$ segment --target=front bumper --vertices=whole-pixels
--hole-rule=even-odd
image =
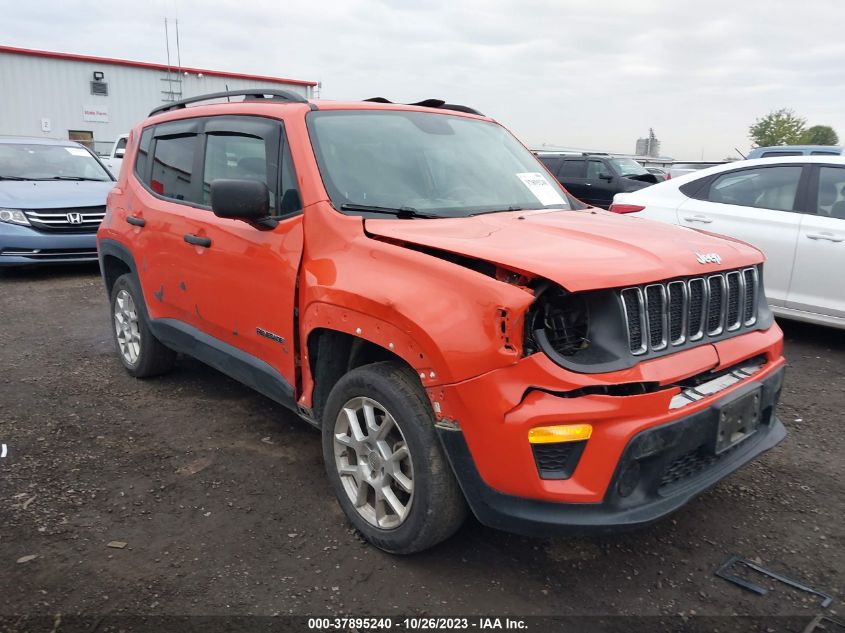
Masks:
[[[29,227],[2,223],[0,227],[0,267],[16,267],[34,265],[80,263],[97,261],[96,240],[96,233],[51,233],[41,232]]]
[[[491,527],[528,535],[542,535],[575,529],[618,529],[648,524],[676,510],[723,478],[780,442],[786,435],[786,429],[774,413],[781,390],[784,370],[782,365],[760,378],[744,382],[741,387],[711,403],[708,407],[663,425],[647,428],[630,438],[616,465],[615,471],[603,499],[596,503],[561,503],[521,497],[502,493],[486,484],[479,473],[462,432],[438,426],[439,437],[468,502],[479,521]],[[716,432],[721,404],[761,387],[761,424],[757,431],[741,443],[718,456],[710,454],[707,449]],[[675,442],[642,458],[637,455],[649,435],[668,432]],[[630,472],[638,473],[632,483]]]

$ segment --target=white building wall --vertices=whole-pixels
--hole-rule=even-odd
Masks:
[[[97,151],[103,151],[106,145],[147,116],[150,110],[166,102],[164,93],[168,91],[167,72],[156,69],[126,66],[105,62],[50,58],[0,51],[0,135],[19,135],[67,139],[70,130],[89,131],[93,133]],[[194,73],[181,76],[181,98],[222,91],[253,88],[287,89],[310,98],[312,86],[207,75],[200,77]],[[108,83],[108,96],[92,95],[90,85],[95,71],[104,72],[104,81]],[[88,107],[107,113],[108,121],[84,121],[83,109]],[[50,131],[42,130],[42,119],[49,122]],[[171,77],[177,78],[178,73],[174,70]],[[174,90],[180,84],[173,82]]]

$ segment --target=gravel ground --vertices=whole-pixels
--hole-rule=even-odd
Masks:
[[[173,374],[141,382],[125,374],[113,349],[105,295],[96,268],[0,272],[0,438],[10,449],[0,468],[0,615],[94,614],[267,615],[280,614],[460,614],[791,615],[809,618],[819,612],[817,599],[779,585],[767,596],[755,596],[713,576],[713,570],[731,554],[746,556],[835,595],[830,613],[840,612],[845,578],[842,411],[845,407],[845,332],[784,322],[789,369],[779,412],[791,433],[781,445],[731,477],[670,518],[643,531],[610,537],[531,539],[486,529],[471,519],[453,539],[428,552],[408,558],[393,557],[364,544],[345,521],[327,486],[321,461],[319,434],[285,409],[196,361],[181,357]]]

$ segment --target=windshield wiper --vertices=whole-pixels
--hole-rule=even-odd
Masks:
[[[368,212],[393,215],[399,218],[441,218],[445,216],[423,213],[412,207],[404,206],[395,208],[370,205],[366,205],[351,203],[345,203],[341,205],[341,210],[348,211]]]
[[[107,182],[107,180],[86,177],[76,176],[54,176],[49,178],[39,179],[40,180],[55,180],[78,181],[88,181],[103,182]]]
[[[28,179],[23,177],[13,176],[6,176],[0,175],[0,180],[6,180],[21,181],[30,180]]]

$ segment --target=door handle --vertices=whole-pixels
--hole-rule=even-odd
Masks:
[[[590,187],[592,186],[592,183],[588,183],[590,182],[586,183],[585,182],[585,186]]]
[[[146,223],[145,219],[134,216],[126,216],[125,221],[132,225],[139,227],[144,227]]]
[[[210,238],[199,236],[192,234],[185,234],[183,238],[185,242],[194,245],[208,248],[211,247],[212,242]]]
[[[845,238],[835,234],[829,233],[809,233],[806,235],[809,239],[818,240],[824,240],[838,243],[845,241]]]
[[[713,219],[707,216],[699,215],[694,215],[692,216],[687,216],[682,219],[690,222],[712,223]]]

